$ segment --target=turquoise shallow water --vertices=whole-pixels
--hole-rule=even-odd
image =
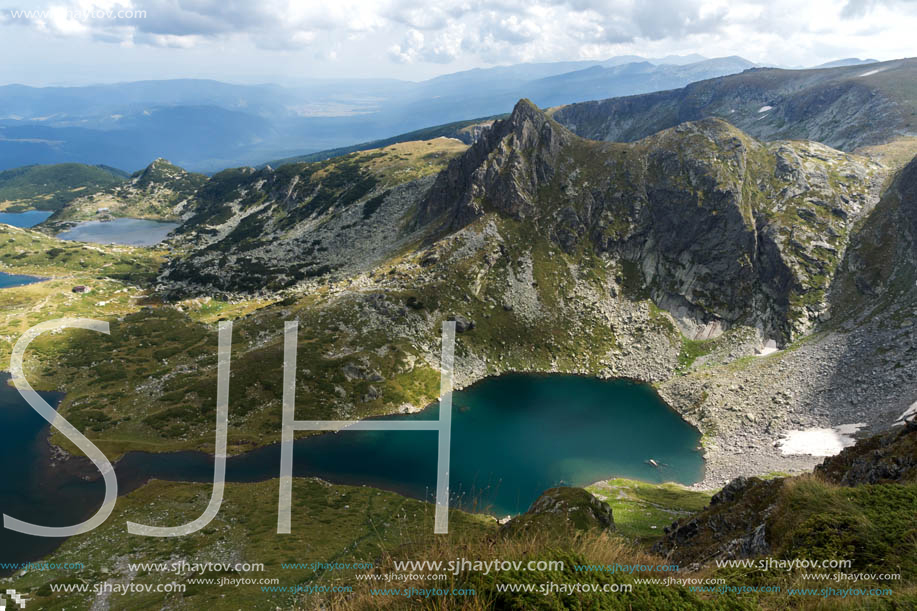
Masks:
[[[610,477],[628,477],[654,482],[673,481],[689,485],[703,478],[703,458],[698,450],[700,434],[661,401],[651,387],[622,380],[607,381],[563,374],[546,376],[514,374],[488,379],[453,395],[452,445],[450,487],[453,503],[464,508],[504,515],[523,512],[545,489],[559,485],[582,486]],[[294,474],[322,477],[336,483],[366,484],[432,500],[436,477],[437,433],[433,431],[344,431],[298,439],[294,451]],[[211,461],[191,452],[165,455],[133,453],[126,456],[119,467],[150,476],[207,481],[212,478]],[[279,468],[279,445],[258,449],[228,461],[227,479],[239,481],[255,481],[277,476]],[[438,404],[415,414],[387,416],[386,420],[438,419]],[[650,458],[664,466],[657,468],[646,463]]]
[[[580,376],[512,374],[489,379],[454,394],[450,487],[452,505],[501,516],[524,511],[544,489],[559,485],[583,486],[601,479],[620,476],[655,482],[674,481],[689,485],[703,478],[703,460],[699,450],[700,434],[664,404],[649,386],[618,380],[606,381]],[[31,517],[43,525],[70,525],[94,513],[103,496],[103,487],[92,467],[93,481],[85,481],[68,469],[47,469],[47,426],[13,389],[0,383],[0,510],[11,515]],[[344,431],[297,439],[294,450],[294,475],[318,476],[336,483],[376,486],[432,501],[436,481],[437,432]],[[157,454],[130,452],[116,464],[120,493],[126,493],[152,478],[186,481],[213,481],[213,457],[197,452]],[[276,478],[279,472],[279,445],[271,445],[228,460],[227,481],[255,481]],[[47,552],[56,540],[30,538],[0,529],[0,562],[28,559]],[[385,417],[392,420],[437,419],[438,404],[418,413]],[[265,500],[267,510],[276,511],[275,498]],[[650,457],[664,466],[656,468],[646,463]],[[230,419],[234,399],[230,396]]]

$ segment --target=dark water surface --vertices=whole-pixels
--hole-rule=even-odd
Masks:
[[[690,485],[704,476],[698,432],[665,405],[650,387],[621,380],[606,381],[580,376],[511,374],[489,379],[454,394],[450,485],[453,505],[500,515],[523,512],[543,490],[556,485],[582,486],[614,475],[654,482],[674,481]],[[59,526],[79,522],[96,511],[104,492],[98,472],[86,461],[69,461],[62,466],[49,467],[48,425],[25,403],[14,388],[5,385],[8,375],[0,376],[0,511],[40,525]],[[294,475],[318,476],[336,483],[369,485],[432,501],[436,475],[437,435],[435,431],[345,431],[297,439],[294,452]],[[154,454],[133,451],[116,463],[120,493],[127,493],[151,478],[212,482],[213,457],[197,452]],[[228,460],[227,481],[257,481],[279,476],[279,446],[274,444]],[[35,559],[53,549],[61,540],[32,538],[0,528],[0,563]],[[419,413],[385,417],[394,420],[437,419],[438,404]],[[651,458],[665,466],[656,469],[645,462]],[[60,395],[44,394],[53,406]],[[276,497],[269,503],[276,512]]]

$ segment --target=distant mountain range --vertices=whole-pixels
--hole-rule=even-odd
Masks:
[[[878,60],[872,59],[845,58],[828,62],[815,66],[815,68],[828,68],[859,65],[863,65],[878,62]]]
[[[553,110],[552,117],[578,135],[591,139],[611,141],[633,141],[681,123],[712,117],[722,118],[758,139],[809,139],[848,151],[863,146],[890,142],[899,138],[917,136],[917,58],[825,69],[788,70],[769,68],[758,68],[733,75],[693,83],[683,88],[562,106]]]
[[[276,85],[238,85],[206,80],[148,81],[79,87],[33,87],[11,85],[0,87],[0,169],[36,164],[71,162],[112,165],[132,171],[146,166],[152,158],[165,157],[192,170],[207,171],[350,145],[436,125],[509,112],[517,100],[525,96],[542,107],[681,87],[694,81],[740,72],[755,65],[739,57],[711,59],[690,55],[651,59],[628,55],[603,61],[534,63],[465,71],[417,82],[382,79],[313,79],[286,88]]]

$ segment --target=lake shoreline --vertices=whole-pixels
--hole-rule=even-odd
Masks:
[[[696,490],[716,490],[735,478],[766,474],[779,471],[794,474],[809,472],[822,461],[823,457],[804,455],[783,455],[775,445],[781,435],[776,435],[738,454],[722,449],[718,443],[736,441],[739,437],[718,435],[712,444],[702,446],[701,454],[704,466],[702,479],[688,486]],[[587,373],[565,373],[565,375],[603,380],[619,380],[626,383],[650,386],[667,408],[695,429],[700,430],[689,414],[685,414],[676,409],[655,386],[632,377],[610,377],[591,375]],[[550,371],[506,371],[469,380],[464,384],[457,382],[453,385],[455,390],[468,390],[488,380],[507,375],[524,375],[545,378],[558,374]],[[253,447],[241,441],[230,448],[230,459],[256,450],[279,445],[279,441],[264,445]],[[188,448],[183,450],[167,449],[160,451],[156,449],[140,451],[154,454],[165,454],[183,451],[201,452],[212,456],[212,443],[208,449]],[[385,419],[405,412],[393,412],[366,419]],[[432,403],[411,412],[420,413],[436,404]],[[133,452],[129,451],[116,456],[117,462]],[[757,470],[749,471],[749,465],[761,465]],[[67,454],[73,459],[83,458]],[[67,452],[58,446],[60,453]],[[239,452],[233,455],[233,448]]]
[[[495,518],[522,513],[544,490],[559,485],[585,486],[599,478],[625,477],[653,483],[653,472],[641,452],[644,446],[673,465],[675,479],[687,483],[703,476],[703,456],[693,448],[700,433],[667,407],[649,387],[624,379],[612,384],[589,376],[521,375],[483,381],[474,392],[458,391],[454,397],[451,484],[454,508]],[[352,431],[344,429],[297,439],[294,443],[294,477],[313,478],[333,484],[371,487],[432,503],[435,478],[437,437],[429,433]],[[88,458],[67,452],[52,442],[51,426],[45,422],[22,442],[33,447],[27,464],[33,471],[20,473],[21,483],[10,482],[25,495],[18,501],[11,500],[11,515],[34,513],[36,523],[56,523],[36,509],[52,507],[66,487],[71,502],[58,520],[74,524],[94,513],[103,488],[101,474]],[[113,461],[121,498],[156,479],[208,486],[213,482],[213,454],[204,451],[172,451],[161,452],[129,451]],[[280,444],[273,442],[227,459],[227,483],[278,480]],[[370,420],[428,421],[438,419],[438,403],[433,403],[420,413],[376,416]],[[658,423],[659,438],[628,415],[633,409]],[[37,542],[35,554],[28,553],[31,543],[18,544],[31,560],[48,554],[47,542]],[[35,423],[36,416],[27,405],[19,405],[20,417]],[[526,431],[536,432],[542,439],[534,442]],[[533,453],[532,442],[544,450]],[[478,451],[484,447],[492,448],[491,453]]]

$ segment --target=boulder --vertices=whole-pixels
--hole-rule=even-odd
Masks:
[[[475,322],[461,315],[454,315],[448,319],[455,322],[456,330],[457,333],[463,333],[469,331],[475,327]]]
[[[613,531],[615,526],[611,507],[582,488],[566,487],[557,487],[545,491],[530,507],[527,512],[512,519],[501,527],[501,533],[510,535],[526,532],[558,532],[598,530]]]

